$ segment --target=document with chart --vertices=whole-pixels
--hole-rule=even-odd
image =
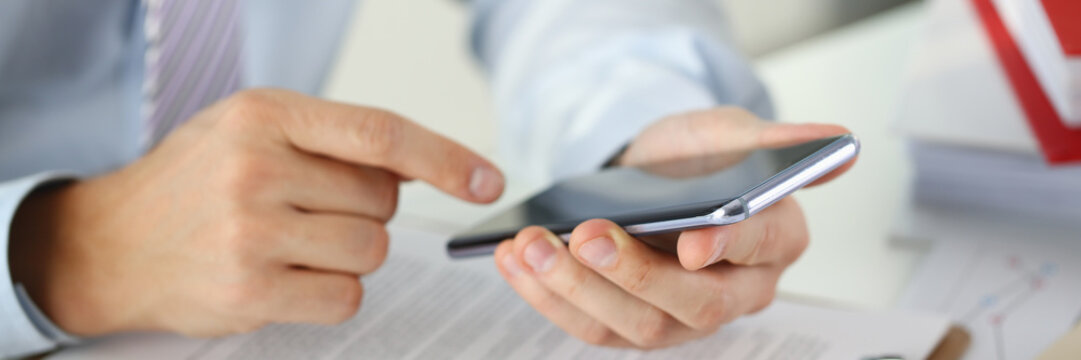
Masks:
[[[860,312],[831,309],[778,301],[759,314],[740,319],[710,337],[677,347],[649,352],[594,347],[568,336],[533,310],[498,277],[488,259],[470,262],[451,262],[441,253],[445,237],[413,230],[392,229],[392,254],[382,269],[364,280],[366,292],[360,314],[340,326],[274,325],[250,334],[212,340],[198,340],[169,335],[133,334],[96,341],[55,354],[53,359],[177,359],[200,360],[235,359],[570,359],[670,359],[675,358],[746,359],[854,359],[866,357],[900,355],[907,359],[925,358],[934,349],[949,327],[947,319],[904,311]]]
[[[911,308],[950,316],[955,323],[966,328],[973,340],[963,359],[995,360],[1035,358],[1046,347],[1075,326],[1081,313],[1081,243],[1046,242],[1041,239],[1016,239],[1008,241],[983,237],[965,237],[956,235],[947,240],[938,242],[901,300],[901,305]]]

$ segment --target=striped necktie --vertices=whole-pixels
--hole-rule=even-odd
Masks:
[[[234,92],[242,86],[241,69],[242,54],[240,21],[242,8],[239,0],[146,0],[145,30],[147,45],[145,64],[143,117],[146,121],[142,141],[146,149],[152,147],[174,128],[206,106]]]

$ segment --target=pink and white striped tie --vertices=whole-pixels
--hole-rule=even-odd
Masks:
[[[142,141],[146,148],[152,147],[174,128],[204,107],[238,90],[242,85],[241,0],[146,0],[146,18],[145,27],[146,41],[143,117],[146,121]]]

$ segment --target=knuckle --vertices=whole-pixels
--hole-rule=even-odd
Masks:
[[[718,289],[714,291],[715,295],[709,297],[713,300],[702,303],[694,313],[693,317],[688,325],[697,330],[714,330],[721,326],[729,316],[729,309],[731,305],[728,297],[723,294],[724,289]]]
[[[550,293],[544,293],[533,297],[531,300],[531,305],[539,312],[543,314],[551,313],[558,310],[563,305],[563,301],[557,295]]]
[[[725,260],[734,263],[741,263],[744,261],[743,242],[747,240],[744,234],[747,224],[743,223],[739,223],[728,226],[723,226],[708,230],[714,239],[715,244],[724,244],[721,250],[720,260],[708,265],[713,265]],[[710,248],[710,252],[717,248]]]
[[[362,258],[366,259],[361,273],[370,273],[381,267],[387,257],[389,249],[389,234],[384,226],[371,226],[367,234],[369,246],[366,247],[364,256]]]
[[[810,238],[803,215],[802,210],[795,201],[786,202],[781,206],[791,206],[793,213],[789,218],[797,220],[793,222],[799,224],[799,226],[787,226],[784,239],[772,239],[779,243],[784,242],[784,247],[781,260],[786,264],[790,264],[796,261],[803,253],[809,245]],[[775,237],[780,237],[780,231],[773,231]]]
[[[592,270],[588,270],[584,268],[580,268],[569,273],[570,281],[565,286],[563,290],[564,297],[571,299],[581,299],[588,295],[588,290],[584,294],[580,294],[583,290],[591,288],[590,287],[589,281],[592,280]]]
[[[241,218],[226,222],[224,233],[220,241],[220,255],[228,264],[235,273],[247,272],[253,267],[253,263],[259,250],[262,236],[263,228],[252,221],[246,220]]]
[[[274,168],[262,157],[246,151],[241,150],[231,156],[223,168],[221,184],[226,197],[236,200],[248,200],[266,190],[274,177]]]
[[[381,211],[380,215],[382,220],[388,220],[397,211],[399,192],[398,182],[396,176],[385,172],[381,171],[377,183],[377,187],[378,205]]]
[[[791,250],[787,252],[783,259],[784,263],[789,264],[795,262],[803,253],[809,245],[809,236],[803,233],[803,235],[794,237],[790,240],[792,241]]]
[[[795,222],[787,221],[783,222],[775,215],[772,220],[765,224],[758,238],[752,240],[756,242],[748,257],[748,263],[752,264],[765,263],[777,263],[788,264],[794,262],[803,252],[809,244],[809,236],[802,220]],[[784,220],[788,220],[792,217],[783,217]]]
[[[394,185],[387,188],[382,192],[384,197],[383,201],[384,211],[384,220],[388,220],[396,213],[398,205],[399,197],[399,188],[395,185]]]
[[[242,281],[231,284],[220,291],[220,304],[222,309],[230,313],[247,313],[255,305],[266,301],[269,291],[269,281],[261,277],[250,277]]]
[[[404,128],[403,119],[397,115],[381,109],[364,109],[359,111],[357,123],[348,132],[360,151],[367,154],[374,160],[379,160],[385,162],[392,162],[395,151],[402,144]]]
[[[227,98],[227,101],[231,107],[237,107],[241,108],[246,107],[257,107],[266,103],[269,102],[270,94],[272,90],[264,89],[250,89],[236,92]]]
[[[273,113],[280,108],[280,103],[277,97],[277,91],[266,89],[254,89],[237,92],[223,101],[225,110],[222,116],[222,120],[229,126],[239,129],[245,129],[262,121],[266,117],[263,115]]]
[[[337,302],[337,309],[330,319],[332,324],[340,324],[353,318],[358,312],[362,302],[364,292],[363,287],[359,281],[354,281],[341,288],[340,297]]]
[[[581,340],[592,345],[608,345],[616,338],[616,334],[606,326],[594,320],[582,333],[580,336]]]
[[[775,248],[777,244],[776,239],[776,231],[770,226],[766,226],[763,230],[762,234],[759,238],[751,240],[754,242],[750,251],[745,258],[745,263],[750,264],[756,264],[760,263],[763,252]]]
[[[655,348],[663,345],[667,339],[671,329],[671,321],[668,315],[663,313],[659,309],[651,307],[648,311],[646,311],[637,323],[635,331],[636,338],[634,342],[636,345],[645,348]]]
[[[776,293],[776,288],[775,284],[771,286],[767,286],[763,289],[763,293],[759,296],[755,303],[752,307],[749,313],[756,313],[761,311],[768,307],[772,302],[775,297]]]
[[[644,263],[640,266],[637,266],[630,270],[629,275],[624,281],[624,286],[626,290],[632,294],[642,294],[648,292],[653,285],[653,275],[654,267],[648,259],[643,259]]]

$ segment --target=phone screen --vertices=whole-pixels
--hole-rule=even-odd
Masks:
[[[606,218],[623,225],[682,218],[709,214],[729,201],[736,198],[840,138],[834,137],[809,142],[785,148],[755,150],[741,153],[725,153],[640,166],[611,168],[596,173],[563,180],[523,202],[481,223],[467,232],[458,235],[449,246],[468,246],[473,242],[489,242],[512,238],[520,229],[532,225],[543,226],[558,234],[570,232],[578,223],[595,218]]]

